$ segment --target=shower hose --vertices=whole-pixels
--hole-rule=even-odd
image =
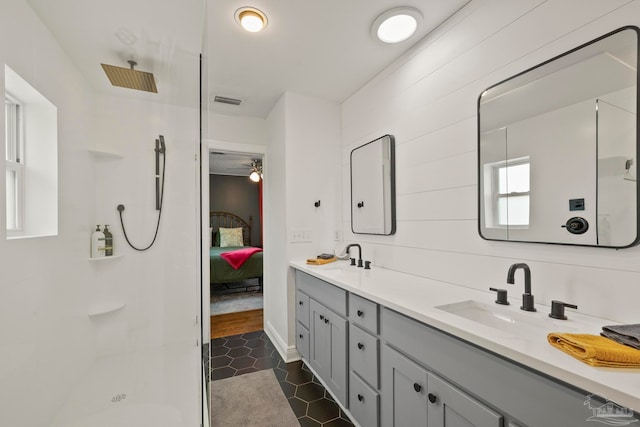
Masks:
[[[123,219],[122,213],[125,209],[123,204],[118,205],[117,209],[119,213],[120,221],[123,233],[126,241],[130,247],[138,251],[145,251],[151,248],[155,242],[158,234],[163,204],[165,179],[166,151],[164,144],[164,139],[165,138],[161,137],[162,143],[162,148],[160,149],[156,148],[156,155],[163,154],[162,171],[162,180],[160,193],[159,198],[160,198],[159,205],[157,222],[155,231],[153,239],[149,245],[145,247],[141,248],[137,247],[131,243],[127,235]],[[157,170],[156,175],[157,177]]]

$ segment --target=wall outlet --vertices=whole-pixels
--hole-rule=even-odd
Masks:
[[[312,231],[309,229],[293,229],[290,232],[289,242],[294,243],[308,243],[312,242]]]

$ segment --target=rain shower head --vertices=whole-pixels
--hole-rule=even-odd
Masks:
[[[133,66],[138,65],[134,60],[129,60],[130,68],[127,68],[104,64],[101,65],[112,85],[125,88],[157,93],[157,90],[154,77],[152,73],[135,70]]]

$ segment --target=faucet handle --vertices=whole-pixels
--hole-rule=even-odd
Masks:
[[[570,304],[562,302],[563,301],[552,300],[551,308],[551,312],[549,313],[549,317],[562,320],[566,320],[567,318],[564,311],[565,307],[576,309],[578,308],[577,305]]]
[[[496,292],[497,292],[497,298],[495,301],[495,303],[503,305],[508,305],[510,304],[508,300],[507,299],[507,290],[503,289],[489,288],[489,290]]]
[[[356,259],[354,258],[350,258],[350,264],[351,266],[355,266],[356,264]]]

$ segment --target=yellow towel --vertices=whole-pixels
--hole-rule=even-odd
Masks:
[[[337,261],[337,257],[332,257],[334,258],[327,259],[315,258],[307,259],[305,263],[315,265],[320,265],[330,263],[336,261]]]
[[[640,367],[640,351],[631,347],[623,345],[604,337],[595,335],[585,334],[555,333],[550,333],[547,337],[550,344],[585,363],[592,366],[605,367],[616,367],[635,368]]]

